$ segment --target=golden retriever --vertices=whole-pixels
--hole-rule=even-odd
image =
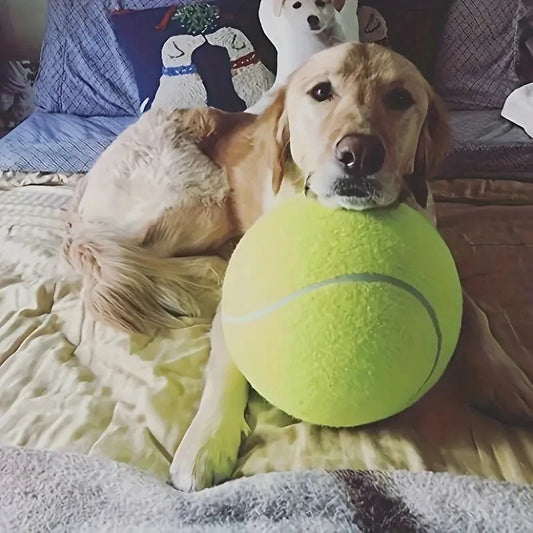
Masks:
[[[427,206],[427,181],[447,148],[447,126],[441,106],[426,81],[407,60],[380,47],[343,45],[314,56],[292,79],[287,89],[281,89],[274,103],[260,117],[244,114],[229,114],[210,109],[149,112],[117,138],[78,185],[69,218],[70,228],[64,254],[84,278],[85,303],[99,318],[128,330],[148,332],[158,327],[171,327],[179,316],[198,312],[184,280],[183,261],[168,259],[204,253],[218,248],[226,240],[245,231],[275,200],[305,189],[326,204],[356,209],[386,206],[397,200],[401,191],[410,191],[422,207]]]
[[[85,303],[99,319],[130,331],[150,332],[161,327],[173,327],[178,316],[195,314],[198,310],[192,295],[188,294],[187,275],[194,270],[194,256],[215,250],[227,240],[246,231],[263,212],[285,198],[303,192],[330,206],[357,210],[385,207],[402,200],[433,217],[428,182],[448,149],[448,125],[442,105],[419,71],[405,58],[377,45],[346,43],[318,53],[293,75],[263,115],[228,114],[212,109],[149,112],[117,138],[78,185],[69,218],[69,232],[64,245],[64,255],[83,280]],[[249,387],[226,353],[218,312],[211,331],[212,349],[206,372],[206,383],[199,409],[175,456],[171,469],[171,483],[184,490],[200,489],[227,478],[231,474],[243,434],[247,431],[244,415]],[[517,374],[509,361],[488,349],[484,380],[495,385],[503,374]],[[472,395],[481,403],[488,395],[474,386]],[[498,406],[516,415],[516,402]],[[466,367],[481,369],[477,360]]]

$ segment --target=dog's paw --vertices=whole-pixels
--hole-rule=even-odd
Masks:
[[[170,468],[170,483],[177,489],[188,492],[197,491],[213,486],[230,478],[234,469],[243,435],[247,435],[249,431],[244,419],[237,421],[227,421],[213,431],[207,424],[203,427],[199,420],[195,419],[183,439],[175,455]]]
[[[478,305],[464,291],[464,304],[462,329],[456,353],[459,379],[462,383],[463,389],[471,404],[486,414],[502,421],[529,424],[533,422],[533,368],[523,369],[507,354],[493,334],[486,315]]]
[[[526,374],[515,362],[508,358],[496,360],[486,360],[486,365],[478,371],[474,383],[470,383],[468,389],[472,405],[488,415],[505,422],[524,424],[533,424],[533,384]]]

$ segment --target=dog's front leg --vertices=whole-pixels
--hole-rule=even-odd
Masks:
[[[523,369],[507,354],[493,335],[486,315],[467,293],[463,290],[464,304],[462,328],[456,352],[456,357],[463,388],[471,403],[486,413],[501,420],[529,425],[533,423],[533,380],[529,377],[533,375],[533,364],[529,369]]]
[[[214,319],[211,335],[211,353],[206,369],[206,380],[198,411],[176,452],[170,470],[170,481],[176,488],[186,491],[200,490],[229,478],[233,472],[243,434],[247,434],[248,430],[244,417],[248,396],[248,383],[230,359],[223,336],[220,306]]]

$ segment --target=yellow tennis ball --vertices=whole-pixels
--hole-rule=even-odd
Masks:
[[[234,362],[256,391],[272,404],[296,418],[310,423],[335,427],[357,426],[389,417],[405,409],[424,395],[441,377],[455,349],[460,329],[462,310],[462,293],[456,268],[451,253],[437,231],[423,216],[407,206],[359,212],[328,208],[313,200],[298,196],[260,218],[239,243],[230,261],[223,286],[222,316],[225,341]]]

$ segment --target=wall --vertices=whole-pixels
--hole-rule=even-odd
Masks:
[[[46,24],[46,0],[0,0],[0,58],[6,59],[26,59],[34,61],[38,61]]]

